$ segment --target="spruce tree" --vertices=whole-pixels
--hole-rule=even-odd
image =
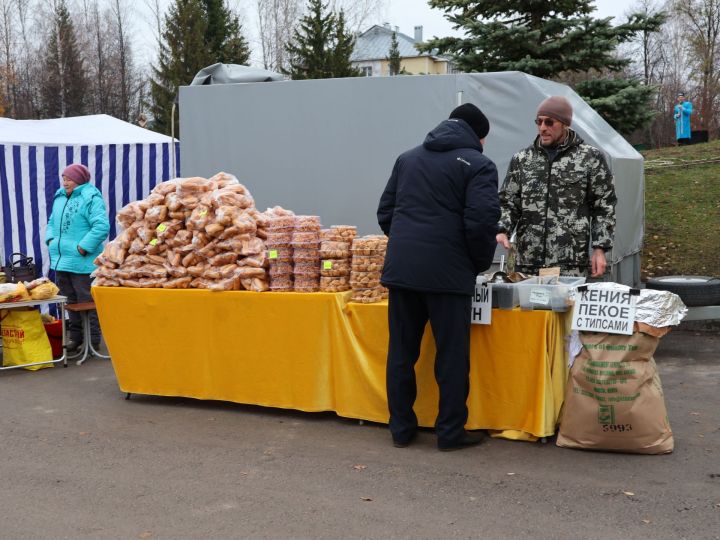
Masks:
[[[152,129],[161,133],[170,134],[171,128],[171,109],[179,86],[188,85],[199,70],[217,61],[212,57],[205,42],[207,27],[207,20],[202,0],[175,0],[165,18],[165,27],[159,47],[158,64],[152,68],[154,75],[151,81],[151,111],[153,118]]]
[[[40,92],[41,104],[41,115],[45,118],[52,118],[83,115],[86,111],[86,99],[87,77],[83,60],[76,37],[75,29],[65,2],[62,0],[58,5],[53,17],[53,26],[45,48],[44,75]]]
[[[399,49],[399,44],[397,40],[396,32],[392,32],[391,43],[388,56],[385,58],[388,60],[389,74],[390,76],[394,76],[399,74],[401,70],[401,59]]]
[[[328,4],[324,4],[321,0],[309,0],[306,16],[302,17],[290,43],[285,47],[290,59],[290,69],[283,72],[295,80],[358,76],[360,72],[353,68],[349,61],[354,47],[355,39],[346,29],[344,12],[340,11],[337,15],[328,9]]]
[[[250,56],[249,44],[242,34],[241,27],[238,17],[229,10],[223,0],[204,0],[207,17],[207,26],[205,34],[205,39],[211,58],[217,62],[237,64],[247,64]]]
[[[334,39],[330,53],[330,77],[338,78],[347,77],[357,77],[361,75],[360,70],[352,66],[350,58],[354,49],[356,40],[353,34],[347,30],[344,11],[341,9],[336,17],[336,22],[334,32]]]
[[[595,8],[591,0],[556,0],[552,2],[536,0],[430,0],[430,6],[445,11],[445,17],[452,23],[466,32],[464,37],[435,38],[418,46],[419,51],[451,55],[458,69],[467,72],[509,71],[516,70],[544,78],[557,78],[564,72],[585,72],[593,70],[600,72],[620,72],[631,60],[616,55],[617,46],[632,39],[639,31],[657,31],[664,20],[664,14],[649,16],[633,13],[626,23],[612,27],[611,18],[597,19],[591,16]],[[621,85],[626,93],[621,101],[629,100],[631,93],[635,100],[630,106],[640,108],[650,108],[649,100],[651,93],[644,91],[628,92],[633,83],[599,83],[592,92],[597,96],[603,91],[619,91]],[[604,111],[606,120],[616,127],[622,126],[626,133],[642,126],[615,116],[612,107]],[[613,99],[611,93],[601,99]],[[588,82],[586,89],[593,84]]]

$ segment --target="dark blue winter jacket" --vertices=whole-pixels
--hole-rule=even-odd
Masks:
[[[461,120],[451,119],[444,121],[428,134],[423,144],[404,153],[398,157],[380,202],[377,214],[379,225],[389,238],[386,258],[381,282],[386,286],[429,292],[456,294],[473,294],[476,275],[490,267],[496,246],[497,223],[500,216],[497,169],[494,163],[482,154],[482,147],[476,135],[467,123]]]

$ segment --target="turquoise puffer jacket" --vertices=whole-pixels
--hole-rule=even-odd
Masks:
[[[99,190],[91,184],[86,183],[76,187],[69,198],[64,188],[59,188],[54,197],[52,210],[46,230],[45,240],[50,255],[51,269],[81,274],[88,274],[93,272],[95,268],[93,261],[103,250],[103,241],[107,238],[110,227],[105,203]],[[87,252],[83,257],[78,250],[78,246]]]

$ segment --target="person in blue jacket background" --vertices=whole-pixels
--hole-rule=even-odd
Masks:
[[[674,108],[674,115],[676,130],[676,138],[679,145],[685,145],[690,143],[691,135],[690,117],[693,111],[693,107],[691,102],[686,100],[684,93],[680,92],[677,96],[677,103]]]
[[[110,226],[105,203],[99,190],[89,183],[91,174],[88,168],[81,164],[71,164],[62,171],[62,185],[54,195],[52,210],[46,230],[45,241],[49,251],[51,268],[56,274],[56,282],[61,294],[67,297],[69,304],[91,302],[91,274],[95,268],[94,259],[103,251],[103,242],[107,238]],[[75,351],[83,345],[81,316],[77,313],[70,312],[70,321],[68,327],[68,351]],[[93,310],[90,314],[91,328],[91,342],[96,351],[99,346],[101,337],[97,315]]]

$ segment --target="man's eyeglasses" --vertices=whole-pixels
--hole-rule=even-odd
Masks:
[[[545,126],[549,127],[553,127],[556,121],[557,120],[555,120],[551,118],[546,118],[542,119],[540,118],[536,118],[534,123],[538,126],[540,126],[544,123]]]

